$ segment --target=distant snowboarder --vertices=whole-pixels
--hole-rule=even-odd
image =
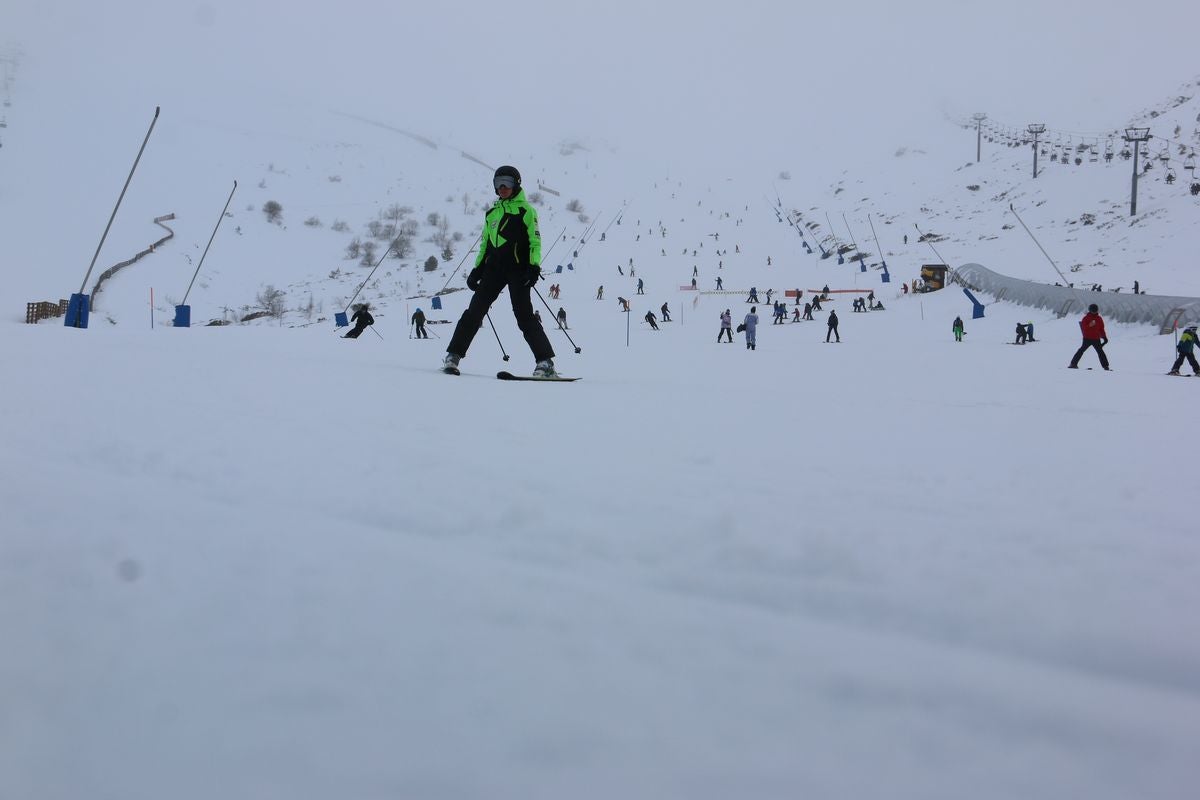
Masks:
[[[836,341],[840,343],[840,335],[838,331],[838,318],[835,310],[831,310],[830,314],[827,321],[827,332],[826,343],[828,343],[831,335],[836,337]]]
[[[664,302],[660,309],[662,316],[663,321],[666,322],[672,321],[671,320],[668,303]]]

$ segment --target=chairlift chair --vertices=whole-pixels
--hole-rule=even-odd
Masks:
[[[1099,158],[1098,147],[1095,143],[1089,147],[1089,162],[1094,163],[1098,162]]]
[[[1175,182],[1176,178],[1175,172],[1172,168],[1168,167],[1167,175],[1166,176],[1165,181],[1169,186]]]
[[[1196,166],[1195,155],[1193,151],[1184,162],[1184,169],[1185,169],[1194,173]]]
[[[1106,147],[1104,155],[1105,162],[1111,162],[1114,156],[1113,145],[1111,137],[1106,143]]]

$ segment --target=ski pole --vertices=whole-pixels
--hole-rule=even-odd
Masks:
[[[490,312],[485,314],[485,315],[492,329],[503,356],[503,361],[509,361],[509,356],[503,346],[497,331],[490,317]]]
[[[571,338],[562,324],[555,315],[553,311],[546,302],[535,285],[533,288],[534,291],[545,306],[550,314],[555,320],[559,328],[574,347],[574,352],[577,354],[581,353],[581,349]]]
[[[382,340],[384,340],[384,337],[383,337],[375,330],[373,326],[369,326],[372,331],[373,332]]]

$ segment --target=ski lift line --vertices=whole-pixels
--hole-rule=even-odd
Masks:
[[[238,185],[234,179],[233,186],[208,242],[197,265],[190,283],[179,305],[187,305],[187,298],[206,257],[211,245],[228,209]]]
[[[961,283],[956,271],[945,258],[944,259],[930,241],[926,240],[925,242],[935,254],[941,264],[945,264],[951,276],[953,281]],[[920,239],[924,239],[925,235],[920,229],[918,225],[914,222],[914,227],[917,231]]]
[[[628,205],[627,203],[623,203],[621,208],[614,216],[602,232],[602,234],[606,234],[613,224],[622,217],[626,210]]]
[[[1070,283],[1054,261],[1049,255],[1024,222],[1019,213],[1015,211],[1015,206],[1010,202],[1010,210],[1018,220],[1029,236],[1035,243],[1039,249],[1051,264],[1062,281],[1064,286],[1069,286]]]
[[[870,213],[868,213],[868,220],[877,249],[879,252],[884,272],[888,272],[888,268],[886,262],[881,246],[880,246]]]
[[[856,254],[860,254],[860,251],[858,247],[847,219],[845,213],[842,214],[844,223],[846,225],[849,237],[854,248]]]
[[[467,258],[474,250],[475,244],[479,242],[482,236],[482,228],[472,243],[467,249],[456,268],[447,279],[442,288],[436,294],[440,295],[445,292],[446,288],[457,273]],[[347,309],[350,307],[348,303]],[[389,249],[392,247],[389,244]],[[358,292],[354,294],[357,296]]]

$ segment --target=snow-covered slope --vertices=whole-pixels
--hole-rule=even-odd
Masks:
[[[1153,291],[1196,291],[1167,257],[1192,201],[1145,182],[1139,224],[1075,231],[1064,219],[1120,200],[1120,164],[1049,172],[1028,186],[1008,149],[969,169],[930,143],[830,194],[801,176],[715,175],[685,163],[632,164],[604,142],[495,154],[470,141],[425,143],[360,119],[296,108],[165,110],[104,251],[110,263],[159,236],[150,218],[175,211],[177,239],[113,279],[88,331],[19,323],[23,302],[75,291],[152,110],[96,115],[88,136],[53,137],[60,108],[16,87],[1,162],[15,179],[0,197],[6,261],[38,267],[7,271],[0,357],[19,381],[0,416],[5,481],[0,482],[0,797],[527,797],[1186,798],[1200,762],[1199,645],[1191,634],[1200,556],[1185,498],[1187,442],[1178,439],[1200,381],[1164,377],[1173,347],[1149,326],[1111,326],[1113,373],[1063,370],[1079,339],[1075,320],[1036,315],[1037,344],[1005,344],[1029,311],[995,303],[979,321],[960,292],[897,296],[929,254],[900,238],[914,224],[950,237],[938,250],[1020,276],[1047,278],[1032,243],[1005,227],[1007,199],[1040,220],[1044,246],[1110,287],[1138,278]],[[554,275],[580,354],[556,331],[559,369],[585,378],[571,385],[499,383],[493,372],[533,366],[502,299],[491,315],[510,362],[485,326],[455,379],[436,372],[451,324],[431,325],[439,340],[407,339],[408,316],[454,269],[421,270],[432,244],[382,268],[364,294],[377,308],[377,336],[343,341],[329,322],[370,269],[343,258],[347,243],[391,204],[409,205],[425,237],[429,212],[445,214],[470,243],[491,175],[461,151],[492,164],[507,161],[560,192],[541,207]],[[747,311],[743,295],[710,293],[719,275],[728,289],[875,289],[888,310],[857,315],[835,294],[843,342],[826,344],[824,320],[773,326],[762,306],[758,350],[715,342],[720,310]],[[845,212],[863,249],[865,213],[875,216],[894,281],[803,252],[794,230],[775,216],[776,196],[823,227]],[[171,330],[168,297],[183,291],[234,178],[240,189],[190,301],[198,322],[250,304],[266,284],[288,290],[288,313],[273,322]],[[1126,245],[1138,271],[1090,265]],[[674,319],[654,333],[640,319],[666,301]],[[457,320],[467,293],[453,292],[433,319]],[[939,122],[928,139],[961,143],[965,133]],[[260,208],[270,199],[283,205],[284,225],[268,224]],[[950,338],[953,316],[968,317],[965,343]],[[153,330],[146,304],[152,286],[160,303]]]

